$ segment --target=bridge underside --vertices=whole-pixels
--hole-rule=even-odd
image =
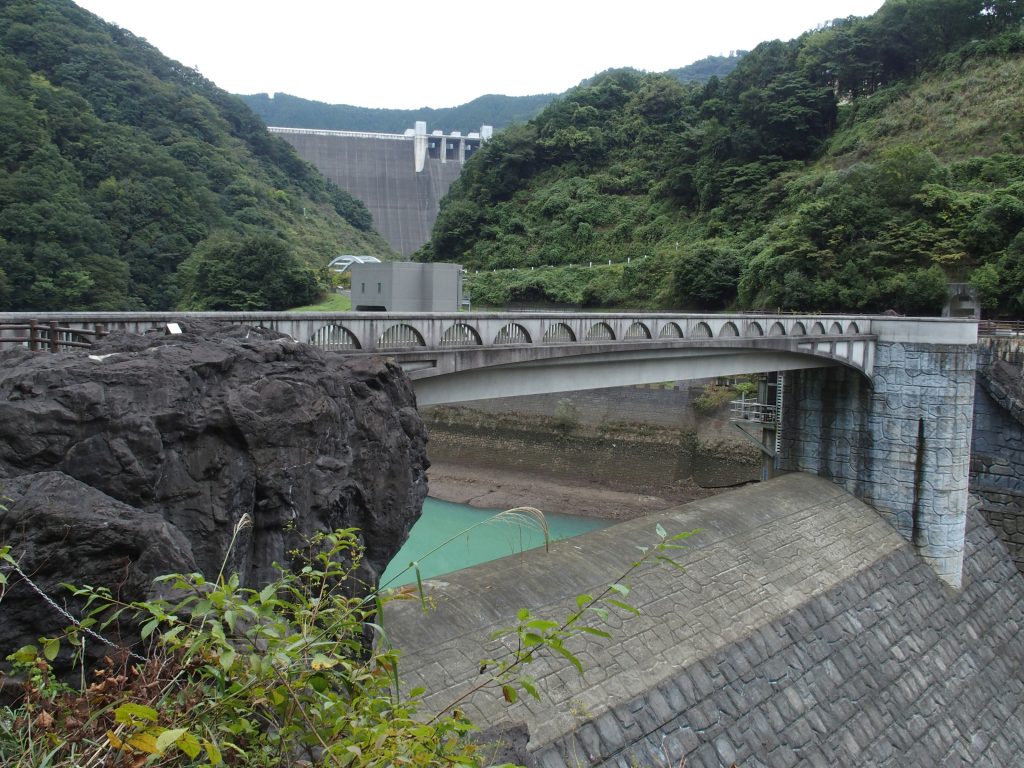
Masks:
[[[419,406],[423,406],[485,399],[698,379],[756,373],[848,365],[849,361],[822,353],[808,354],[793,351],[767,339],[757,346],[749,340],[737,340],[735,345],[683,342],[674,347],[633,343],[582,345],[573,348],[533,346],[458,350],[447,352],[401,352],[392,354],[413,380]],[[853,343],[867,343],[861,339]]]

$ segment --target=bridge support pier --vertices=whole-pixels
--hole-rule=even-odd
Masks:
[[[832,480],[878,510],[917,550],[945,581],[958,589],[961,585],[973,413],[976,350],[973,346],[881,341],[877,344],[874,371],[870,381],[854,370],[836,368],[798,371],[788,375],[784,414],[781,464],[784,469],[812,472]]]

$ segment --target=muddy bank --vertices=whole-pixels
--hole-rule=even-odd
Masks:
[[[680,488],[656,495],[619,491],[604,487],[595,482],[581,484],[566,478],[541,476],[536,473],[477,467],[461,463],[437,461],[428,470],[428,494],[435,498],[481,508],[508,509],[519,506],[534,506],[543,511],[607,519],[624,520],[639,517],[718,492],[718,489],[704,489],[697,487]]]
[[[563,419],[477,412],[467,408],[432,408],[423,413],[429,432],[428,453],[432,466],[428,473],[430,496],[480,507],[503,508],[523,505],[536,506],[546,511],[616,519],[629,519],[709,495],[756,479],[761,469],[758,451],[737,441],[717,438],[690,428],[675,429],[644,424],[609,424],[594,426],[567,422]]]

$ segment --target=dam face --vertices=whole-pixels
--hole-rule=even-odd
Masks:
[[[372,214],[375,228],[405,259],[427,241],[438,214],[440,201],[461,172],[463,165],[491,135],[490,126],[484,126],[480,133],[443,135],[439,130],[427,135],[425,123],[420,122],[404,134],[367,133],[276,127],[267,129],[289,142],[303,159],[312,164],[329,179],[364,203]]]

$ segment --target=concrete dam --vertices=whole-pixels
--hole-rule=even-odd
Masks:
[[[463,165],[493,133],[490,125],[465,136],[458,132],[447,134],[437,130],[428,134],[425,122],[420,121],[403,134],[372,133],[277,127],[267,129],[289,142],[303,159],[312,164],[329,179],[364,203],[372,214],[375,228],[405,259],[428,240],[439,211],[440,201],[461,172]]]

